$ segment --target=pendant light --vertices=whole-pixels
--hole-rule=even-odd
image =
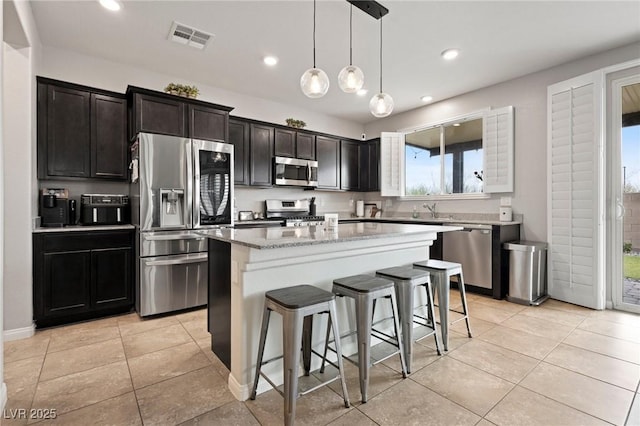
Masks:
[[[393,110],[394,105],[394,101],[390,95],[383,92],[382,87],[382,18],[380,18],[380,92],[372,97],[369,103],[369,107],[372,114],[376,117],[381,118],[390,115]]]
[[[350,3],[350,23],[349,27],[350,43],[350,47],[349,66],[344,67],[340,72],[338,76],[338,84],[342,91],[348,93],[355,93],[363,87],[364,83],[364,76],[362,70],[358,67],[353,65],[352,56],[352,19],[353,5]]]
[[[313,67],[304,72],[300,80],[300,85],[303,92],[307,97],[314,98],[319,98],[323,96],[327,93],[329,86],[329,79],[326,73],[322,70],[316,67],[316,49],[315,44],[316,22],[316,0],[314,0],[313,27]]]

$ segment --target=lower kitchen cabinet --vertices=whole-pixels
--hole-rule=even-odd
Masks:
[[[133,230],[118,230],[117,231],[59,232],[35,233],[33,237],[34,299],[34,319],[38,328],[68,323],[132,310],[134,300],[133,291]]]

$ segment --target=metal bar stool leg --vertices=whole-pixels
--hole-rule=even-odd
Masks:
[[[253,387],[250,397],[251,400],[255,400],[259,380],[261,371],[261,367],[264,353],[264,350],[271,311],[265,305],[263,315],[260,338],[259,342],[257,362],[256,365],[256,369]]]
[[[430,281],[425,284],[425,288],[427,293],[427,299],[429,307],[430,314],[429,315],[433,320],[432,324],[434,331],[436,328],[435,317],[434,302],[432,294],[431,282]],[[434,332],[434,337],[436,346],[437,354],[441,356],[441,351],[437,333]]]
[[[470,338],[472,337],[472,333],[470,329],[469,315],[468,312],[467,301],[464,281],[463,274],[462,270],[460,270],[459,277],[460,279],[458,285],[460,290],[463,309],[467,329],[468,333],[468,337]]]
[[[402,282],[396,285],[396,289],[398,302],[398,309],[400,313],[400,316],[403,350],[408,375],[411,373],[412,361],[413,328],[413,286],[406,282]]]
[[[324,350],[322,358],[321,366],[319,370],[320,374],[324,373],[326,361],[327,354],[329,347],[331,328],[332,330],[332,321],[331,316],[328,317],[327,332],[326,330],[325,345]]]
[[[370,367],[371,334],[372,322],[372,304],[360,298],[356,298],[356,310],[357,326],[358,360],[360,387],[362,398],[362,402],[366,404],[368,397],[367,393],[368,388]]]
[[[300,361],[301,344],[303,332],[303,323],[298,312],[292,312],[283,314],[283,323],[290,325],[283,329],[284,376],[284,415],[285,425],[289,426],[294,424],[298,386],[298,369]]]
[[[403,340],[400,329],[399,318],[396,296],[392,293],[390,296],[391,300],[393,317],[395,334],[397,339],[399,348],[400,348],[399,353],[401,362],[401,366],[403,378],[406,378],[408,373],[407,370],[407,366],[405,357],[404,352]],[[374,308],[375,306],[375,299],[374,301]]]
[[[340,339],[339,329],[337,325],[337,314],[335,301],[331,301],[329,305],[329,323],[331,324],[334,337],[335,341],[337,357],[337,362],[339,367],[339,371],[341,379],[342,389],[345,408],[349,408],[350,404],[347,389],[342,356],[342,351]]]
[[[304,317],[303,324],[302,347],[302,352],[304,372],[305,376],[309,376],[310,372],[311,360],[311,350],[312,344],[311,340],[313,324],[313,315],[309,315]]]
[[[443,277],[443,273],[438,273],[436,274],[431,274],[437,276],[438,295],[440,320],[441,326],[441,334],[444,350],[448,352],[448,335],[449,313],[450,300],[449,281]]]

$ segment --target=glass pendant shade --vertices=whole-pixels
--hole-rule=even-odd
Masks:
[[[322,70],[318,68],[309,68],[302,76],[300,80],[300,85],[303,92],[308,98],[319,98],[325,95],[329,88],[329,79],[326,73]]]
[[[341,90],[347,93],[355,93],[363,87],[364,83],[364,76],[362,70],[356,66],[351,65],[343,68],[340,72],[338,76],[338,83]]]
[[[391,96],[383,92],[377,94],[372,97],[369,103],[369,107],[372,114],[376,117],[381,118],[390,115],[393,110],[394,106],[394,102]]]

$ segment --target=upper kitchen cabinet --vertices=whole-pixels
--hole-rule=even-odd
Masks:
[[[293,130],[279,128],[275,128],[274,154],[277,156],[312,160],[316,160],[316,142],[315,140],[316,136],[310,133],[302,132],[297,132]]]
[[[318,189],[340,189],[340,140],[323,136],[316,136],[316,150],[318,165]]]
[[[253,186],[272,186],[272,168],[274,148],[274,129],[273,127],[255,123],[250,123],[250,184]]]
[[[37,77],[37,85],[38,179],[55,179],[63,177],[82,178],[116,179],[123,180],[127,178],[126,102],[124,95],[79,85],[45,78]]]
[[[228,128],[229,112],[234,108],[205,102],[132,86],[127,87],[127,98],[129,102],[130,126],[130,138],[133,139],[137,133],[144,132],[206,140],[221,141],[226,142],[229,138]]]
[[[364,192],[380,190],[379,175],[379,139],[374,139],[361,144],[360,149],[360,191]]]
[[[360,147],[361,143],[355,141],[341,140],[340,143],[340,189],[355,191],[361,191],[361,186]]]
[[[234,181],[236,185],[250,185],[250,180],[249,176],[250,172],[250,126],[248,122],[242,120],[230,119],[229,122],[229,143],[234,144]]]

